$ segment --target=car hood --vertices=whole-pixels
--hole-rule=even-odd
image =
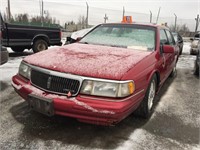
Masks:
[[[28,56],[23,60],[26,62],[33,65],[52,70],[66,73],[73,74],[90,77],[99,78],[118,80],[120,80],[127,71],[128,71],[143,59],[152,53],[147,51],[129,49],[104,46],[94,45],[76,43],[60,47],[53,48],[33,55]]]

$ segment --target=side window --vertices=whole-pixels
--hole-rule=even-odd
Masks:
[[[165,44],[169,43],[168,42],[168,40],[165,32],[162,28],[162,30],[160,30],[160,43]]]
[[[170,45],[175,45],[175,42],[173,37],[171,33],[167,30],[165,30],[168,38],[169,44]]]
[[[178,36],[178,40],[179,42],[183,42],[183,40],[181,36],[179,34]]]

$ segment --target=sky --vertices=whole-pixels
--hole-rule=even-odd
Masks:
[[[156,22],[158,11],[160,6],[160,13],[158,23],[168,22],[168,24],[174,24],[175,17],[174,14],[178,17],[177,24],[187,24],[190,30],[194,30],[195,26],[195,17],[197,17],[197,14],[200,14],[200,0],[139,0],[108,0],[44,0],[44,10],[48,10],[51,16],[56,18],[60,21],[61,25],[68,21],[72,20],[76,22],[78,21],[78,16],[82,15],[86,16],[86,1],[89,6],[89,24],[95,25],[104,22],[104,17],[106,13],[108,17],[107,22],[120,22],[122,18],[123,5],[125,9],[125,15],[131,15],[134,21],[141,22],[149,22],[150,14],[151,10],[153,17],[153,22]],[[11,7],[11,11],[12,15],[19,13],[27,13],[31,16],[40,15],[40,9],[39,0],[10,0]],[[5,12],[7,5],[7,0],[0,0],[0,8],[1,12]]]

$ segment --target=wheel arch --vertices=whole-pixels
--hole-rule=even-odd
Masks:
[[[47,35],[43,34],[38,34],[40,35],[36,35],[32,40],[32,45],[35,44],[33,43],[39,39],[41,39],[47,42],[48,46],[50,42],[49,39],[49,37]]]
[[[158,70],[153,70],[155,71],[152,71],[148,79],[148,83],[150,83],[151,80],[154,75],[156,76],[157,82],[156,86],[156,90],[158,90],[160,82],[160,74]]]

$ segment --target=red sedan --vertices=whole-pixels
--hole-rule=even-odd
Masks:
[[[170,74],[174,75],[179,52],[172,35],[168,29],[162,26],[154,25],[119,23],[117,24],[102,24],[96,27],[88,33],[80,40],[73,44],[55,48],[32,55],[25,58],[20,65],[18,74],[12,77],[12,84],[17,93],[28,102],[29,106],[33,109],[48,116],[57,115],[61,115],[76,118],[80,121],[90,123],[105,125],[115,124],[125,118],[135,110],[142,116],[146,118],[151,116],[155,95],[163,84]]]

